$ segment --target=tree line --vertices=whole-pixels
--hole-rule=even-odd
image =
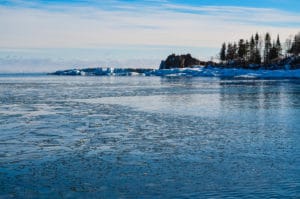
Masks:
[[[278,34],[276,40],[272,40],[271,35],[267,32],[263,38],[257,33],[251,36],[250,40],[241,39],[237,42],[232,43],[230,42],[226,44],[225,41],[222,45],[219,56],[221,61],[224,63],[234,61],[250,64],[263,64],[267,65],[274,61],[282,59],[286,57],[298,55],[300,54],[300,33],[296,34],[293,39],[291,37],[285,41],[285,51],[283,54],[283,48]]]

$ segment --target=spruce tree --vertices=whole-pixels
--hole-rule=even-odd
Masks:
[[[221,49],[220,54],[220,60],[222,61],[226,61],[226,43],[224,42]]]
[[[279,35],[277,35],[276,46],[278,56],[276,57],[280,57],[282,54],[282,49],[280,40]]]
[[[269,61],[273,60],[274,59],[278,58],[278,53],[279,55],[278,51],[277,46],[275,42],[274,41],[269,51]]]
[[[238,47],[236,43],[237,42],[234,42],[233,49],[233,59],[237,59],[238,57]]]
[[[300,33],[298,33],[295,37],[296,52],[296,55],[299,55],[300,53]]]
[[[255,47],[257,51],[258,49],[259,53],[261,53],[261,44],[262,46],[261,38],[258,33],[256,33],[255,38]]]
[[[269,33],[266,33],[265,38],[264,53],[264,64],[269,64],[270,60],[270,50],[272,46],[271,39],[271,37]]]
[[[256,33],[255,36],[255,49],[254,53],[253,62],[256,64],[261,64],[261,56],[260,41],[260,37],[258,33]]]
[[[257,64],[261,64],[261,54],[259,50],[257,49],[255,50],[254,63]]]
[[[239,43],[238,44],[238,57],[241,59],[245,59],[246,51],[246,46],[243,39],[240,39]]]
[[[258,49],[259,42],[260,38],[258,33],[256,33],[255,36],[255,48]]]
[[[250,44],[249,49],[249,62],[252,63],[254,62],[255,58],[255,54],[256,50],[255,45],[255,41],[253,35],[252,36],[250,40],[250,42],[249,46]]]
[[[290,52],[291,53],[295,55],[299,55],[300,53],[300,34],[299,32],[296,36],[295,34],[294,40],[292,44],[292,46]]]
[[[250,44],[248,40],[246,40],[245,47],[246,51],[245,56],[245,60],[248,61],[249,61],[250,55]]]
[[[227,47],[227,51],[226,56],[227,61],[232,60],[234,56],[233,47],[231,43],[228,43]]]
[[[285,55],[286,57],[290,55],[289,54],[291,53],[292,44],[293,44],[292,40],[291,36],[292,38],[291,34],[290,37],[286,39],[284,45],[285,51]]]
[[[232,60],[231,61],[237,58],[237,47],[236,43],[232,44],[233,43],[228,43],[227,50],[227,59],[228,61]]]

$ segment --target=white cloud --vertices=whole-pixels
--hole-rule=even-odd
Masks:
[[[0,48],[32,48],[37,47],[41,48],[66,47],[92,47],[104,45],[114,45],[118,44],[127,45],[163,45],[196,46],[219,47],[221,42],[249,36],[255,32],[264,32],[268,31],[275,34],[280,33],[284,38],[290,34],[298,31],[298,27],[287,26],[283,23],[298,23],[300,20],[300,15],[288,13],[272,9],[266,9],[235,7],[224,7],[210,6],[196,7],[182,6],[166,4],[165,6],[160,8],[150,7],[141,8],[141,7],[121,9],[114,11],[104,10],[100,8],[84,7],[61,7],[60,10],[49,10],[41,9],[0,7]],[[199,13],[189,13],[189,11],[202,11]],[[274,23],[279,23],[279,26],[274,26]],[[270,21],[273,25],[267,25]]]
[[[255,32],[263,33],[270,32],[274,37],[279,33],[283,39],[299,31],[300,15],[279,10],[271,9],[225,6],[201,6],[197,7],[169,4],[165,1],[160,7],[125,4],[115,4],[108,9],[99,6],[95,7],[81,6],[54,6],[46,7],[30,6],[35,8],[31,8],[27,6],[15,7],[0,6],[0,49],[20,49],[35,48],[39,49],[52,48],[96,48],[106,46],[123,46],[157,46],[172,47],[162,52],[178,52],[174,46],[182,49],[196,47],[213,48],[219,48],[223,41],[234,41],[240,38],[248,38]],[[140,61],[141,65],[149,66],[158,60],[157,56],[148,57],[149,51],[142,56],[141,52],[137,58],[130,57],[121,61],[115,56],[109,61],[117,60],[118,65],[124,65],[133,64],[132,60],[148,59],[148,64]],[[23,55],[23,59],[28,59],[26,64],[43,63],[39,65],[57,65],[61,62],[53,61],[45,56],[45,59],[38,61],[40,54],[36,53],[36,57]],[[84,60],[86,64],[103,63],[102,58],[98,59],[96,54],[92,59]],[[75,59],[60,63],[68,65],[81,62]],[[5,68],[6,60],[0,59],[0,69]],[[188,51],[198,57],[199,51]],[[162,60],[168,54],[160,54]]]
[[[266,24],[269,22],[278,23],[278,25],[285,26],[284,22],[285,23],[292,23],[300,25],[300,15],[296,13],[292,13],[271,8],[261,8],[249,7],[227,6],[201,6],[199,7],[182,5],[170,4],[166,4],[165,7],[171,9],[183,12],[194,12],[195,14],[212,16],[219,17],[225,19],[229,19],[235,21],[243,21],[249,23],[262,24]]]

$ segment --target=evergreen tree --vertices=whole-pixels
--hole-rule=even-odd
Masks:
[[[264,53],[264,62],[265,64],[269,64],[270,60],[270,50],[272,46],[271,39],[271,37],[269,33],[266,33],[265,38]]]
[[[269,52],[269,59],[270,61],[274,59],[278,58],[279,53],[277,47],[277,45],[274,41],[273,44],[270,49]]]
[[[250,40],[249,49],[249,59],[250,63],[253,63],[255,59],[255,54],[256,50],[255,45],[255,41],[253,35],[252,36]]]
[[[246,51],[245,58],[246,61],[249,61],[250,57],[250,44],[248,40],[246,40],[245,47]]]
[[[259,50],[257,49],[256,48],[253,62],[255,64],[261,64],[261,54]]]
[[[271,42],[271,37],[269,33],[266,33],[264,38],[257,33],[254,35],[252,35],[249,41],[247,40],[241,39],[237,42],[225,44],[223,42],[219,55],[221,61],[228,61],[232,60],[239,61],[244,64],[261,64],[262,62],[267,65],[271,63],[272,60],[279,58],[282,56],[283,47],[282,46],[279,35],[277,35],[277,39]],[[297,33],[292,42],[292,37],[285,42],[284,49],[286,49],[286,52],[290,53],[294,55],[300,55],[300,33]]]
[[[292,46],[290,50],[290,54],[291,53],[295,55],[299,55],[300,53],[300,34],[299,32],[296,36],[295,34],[294,40],[292,44]]]
[[[280,57],[282,54],[282,49],[280,40],[279,35],[277,35],[276,46],[278,56],[276,57]]]
[[[228,43],[227,47],[227,51],[226,56],[227,62],[229,60],[233,60],[234,58],[234,54],[233,45],[230,43]]]
[[[260,44],[261,42],[260,37],[258,33],[256,33],[255,36],[255,49],[254,53],[253,62],[256,64],[261,64],[261,47],[260,49],[261,44]]]
[[[223,43],[220,53],[220,60],[222,61],[226,61],[226,43]]]
[[[285,52],[285,53],[286,58],[289,54],[291,50],[293,42],[292,41],[292,37],[290,34],[289,38],[286,39],[284,44]]]
[[[241,59],[245,59],[246,53],[246,46],[243,39],[240,39],[239,43],[238,44],[238,57]]]
[[[234,42],[233,49],[233,59],[237,59],[238,57],[238,47],[236,43],[237,42]]]
[[[260,38],[258,33],[256,33],[255,36],[255,48],[258,49],[259,42]]]

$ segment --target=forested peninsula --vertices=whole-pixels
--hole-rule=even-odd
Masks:
[[[162,61],[159,68],[161,69],[184,68],[196,66],[200,65],[204,66],[228,68],[258,69],[274,70],[277,69],[300,69],[300,32],[297,34],[287,39],[282,45],[279,34],[275,40],[273,40],[268,32],[263,37],[257,33],[249,38],[251,39],[240,39],[239,41],[233,42],[223,43],[217,58],[220,62],[206,61],[201,61],[194,58],[189,54],[183,55],[177,55],[173,54],[167,57],[167,59]]]
[[[238,77],[271,78],[300,78],[300,31],[299,33],[287,39],[282,43],[278,34],[274,41],[268,32],[263,36],[257,33],[251,36],[250,39],[241,39],[235,42],[223,43],[217,57],[217,61],[201,61],[195,58],[190,54],[179,55],[171,54],[164,60],[162,60],[158,69],[148,68],[150,69],[140,68],[125,68],[103,67],[65,70],[49,73],[52,75],[63,75],[98,76],[130,76],[134,75],[155,76],[198,76],[221,77]]]

